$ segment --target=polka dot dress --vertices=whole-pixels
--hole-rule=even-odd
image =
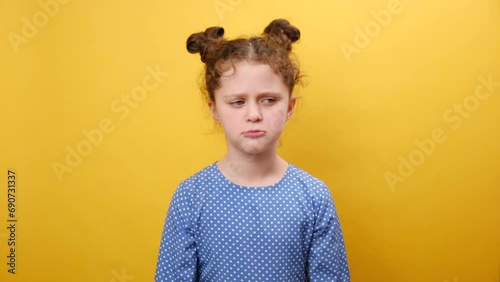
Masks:
[[[350,281],[350,277],[343,238],[338,216],[330,193],[325,183],[290,163],[285,174],[279,182],[265,187],[251,187],[237,185],[229,181],[213,163],[180,183],[175,192],[170,204],[162,235],[155,278],[155,282],[190,281],[212,282],[225,281],[244,281],[329,282]]]

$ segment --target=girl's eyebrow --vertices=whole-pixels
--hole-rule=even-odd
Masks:
[[[224,98],[237,98],[247,96],[249,95],[245,93],[234,93],[232,94],[228,94],[221,96]],[[283,94],[280,92],[275,92],[269,91],[267,92],[263,92],[257,95],[257,99],[258,98],[265,96],[275,96]]]

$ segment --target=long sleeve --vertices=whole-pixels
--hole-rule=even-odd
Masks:
[[[194,236],[194,229],[191,223],[191,212],[193,208],[191,198],[186,190],[179,187],[174,194],[171,201],[163,230],[156,269],[155,282],[188,281],[193,282],[197,281],[197,248]]]
[[[315,220],[311,246],[308,259],[308,278],[310,282],[350,282],[350,276],[343,237],[337,212],[331,195],[326,185],[316,201],[314,214]]]

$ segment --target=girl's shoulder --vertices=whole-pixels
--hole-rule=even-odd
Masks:
[[[323,192],[328,191],[328,188],[326,182],[316,176],[305,170],[293,164],[290,164],[290,177],[289,181],[292,181],[292,183],[297,183],[305,187],[309,190],[319,192]]]
[[[193,190],[197,190],[201,187],[209,187],[212,182],[216,181],[215,168],[215,163],[206,166],[196,172],[188,177],[181,181],[177,187],[176,192],[177,193],[193,192]]]
[[[305,199],[309,199],[312,204],[313,209],[318,209],[322,208],[334,207],[333,196],[326,182],[305,170],[293,165],[291,174],[292,176],[291,182],[295,183],[299,183],[301,191]]]

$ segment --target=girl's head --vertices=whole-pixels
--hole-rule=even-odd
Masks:
[[[264,30],[262,36],[255,36],[248,38],[240,38],[232,40],[223,39],[224,31],[223,27],[211,27],[202,32],[192,34],[187,41],[187,50],[191,53],[200,53],[202,62],[205,63],[204,81],[202,87],[206,99],[215,103],[215,92],[220,86],[220,78],[223,73],[234,68],[234,64],[241,61],[247,61],[269,65],[273,71],[281,76],[284,84],[288,87],[290,97],[295,85],[300,82],[300,70],[296,63],[292,61],[291,56],[292,43],[296,42],[300,37],[300,31],[286,20],[282,19],[278,19],[271,22]]]
[[[202,88],[214,119],[222,126],[228,142],[228,152],[254,155],[266,152],[273,153],[282,132],[286,121],[291,116],[296,100],[292,95],[294,87],[300,81],[300,72],[298,66],[290,59],[291,45],[300,38],[300,31],[286,20],[280,19],[272,22],[266,27],[262,36],[229,40],[223,38],[224,30],[220,27],[210,27],[204,32],[192,34],[187,41],[187,50],[192,53],[200,53],[201,59],[205,64],[204,81]]]

